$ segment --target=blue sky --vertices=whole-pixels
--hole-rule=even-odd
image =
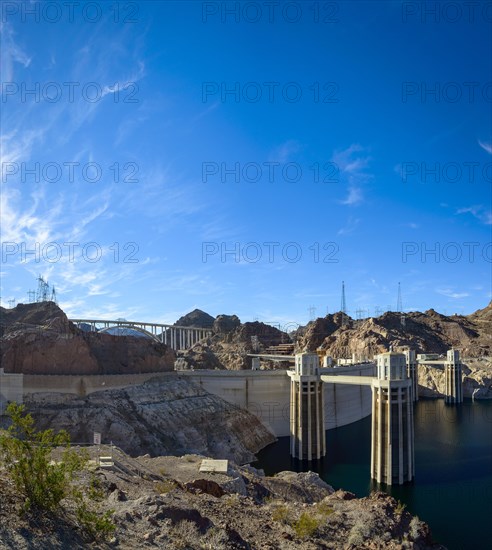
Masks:
[[[341,281],[345,280],[348,311],[395,308],[400,281],[405,311],[433,309],[448,313],[470,313],[490,302],[492,285],[492,35],[490,2],[471,8],[467,3],[441,2],[438,14],[432,14],[432,3],[410,2],[205,2],[4,2],[2,5],[2,62],[1,300],[25,302],[40,273],[56,286],[60,306],[71,316],[172,322],[196,306],[213,314],[236,313],[244,320],[306,323],[311,305],[319,316],[339,310]]]

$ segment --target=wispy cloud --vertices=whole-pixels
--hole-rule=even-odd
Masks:
[[[480,140],[478,140],[478,142],[481,148],[485,150],[487,153],[492,154],[492,143],[488,142],[484,142]]]
[[[268,160],[271,162],[277,162],[281,164],[284,164],[291,161],[292,157],[301,150],[301,144],[296,140],[288,140],[279,146],[272,150],[269,156]]]
[[[465,298],[469,296],[469,293],[465,292],[455,292],[453,289],[449,288],[437,288],[436,291],[438,293],[449,298],[456,299],[460,299]]]
[[[29,67],[31,62],[31,58],[16,41],[14,32],[11,25],[5,22],[0,22],[0,33],[2,36],[2,40],[0,57],[2,69],[2,82],[13,82],[14,68],[16,63],[20,64],[25,68]]]
[[[371,157],[367,156],[367,149],[358,144],[353,144],[345,150],[336,151],[332,157],[332,160],[338,167],[342,181],[342,183],[346,183],[348,190],[347,198],[339,201],[342,205],[355,206],[364,203],[364,197],[363,186],[372,179],[372,175],[367,170]]]
[[[360,219],[351,217],[349,217],[345,226],[339,229],[337,233],[339,235],[346,235],[351,233],[355,231],[358,226],[360,222]]]
[[[349,190],[348,195],[345,199],[340,201],[341,204],[351,206],[359,204],[363,202],[363,193],[361,187],[350,187]]]
[[[492,225],[492,211],[488,210],[482,205],[475,205],[473,206],[460,208],[456,210],[456,215],[469,214],[474,217],[482,223],[486,225]]]

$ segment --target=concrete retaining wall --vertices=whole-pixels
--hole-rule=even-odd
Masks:
[[[20,404],[23,402],[23,374],[4,373],[2,368],[0,371],[0,414],[2,414],[8,402],[12,402],[14,401]]]

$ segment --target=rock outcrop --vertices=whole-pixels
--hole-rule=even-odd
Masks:
[[[98,543],[97,548],[119,548],[123,550],[146,547],[163,548],[171,550],[186,548],[193,549],[208,548],[216,550],[235,549],[334,550],[356,548],[399,550],[406,548],[417,550],[446,550],[433,541],[428,525],[401,508],[395,499],[381,492],[375,492],[364,499],[342,490],[335,491],[314,473],[283,472],[268,478],[259,470],[230,463],[226,473],[205,474],[199,471],[203,456],[164,457],[131,459],[117,451],[113,470],[96,470],[96,479],[102,493],[99,505],[100,514],[110,509],[115,528],[110,541]],[[65,513],[62,521],[50,525],[44,515],[37,515],[31,525],[28,516],[19,517],[15,509],[21,505],[21,498],[0,470],[0,548],[23,550],[38,548],[67,548],[80,549],[90,547],[83,541],[79,522],[73,521],[70,513]],[[95,449],[91,448],[91,455],[95,458]]]
[[[254,352],[252,341],[253,336],[258,336],[258,353],[271,346],[292,341],[289,335],[272,326],[259,322],[247,322],[242,324],[236,316],[232,316],[228,319],[222,319],[226,316],[218,316],[214,325],[214,330],[222,327],[223,331],[215,334],[210,338],[203,340],[188,350],[179,353],[176,365],[177,369],[217,369],[240,370],[251,368],[251,358],[246,355]]]
[[[219,458],[230,458],[239,463],[249,462],[255,459],[254,453],[276,440],[275,436],[265,427],[257,417],[207,392],[186,378],[175,376],[166,376],[161,378],[157,377],[143,384],[121,390],[110,390],[93,393],[84,398],[68,394],[38,393],[25,396],[25,403],[40,428],[66,429],[74,442],[91,443],[93,431],[102,433],[105,442],[113,441],[130,455],[149,453],[154,456],[172,454],[197,453]]]
[[[477,399],[492,399],[492,360],[484,359],[469,360],[468,363],[463,365],[463,397],[468,398],[473,397]],[[445,394],[445,378],[444,369],[436,365],[419,365],[418,370],[419,395],[423,397],[443,397]]]
[[[353,355],[371,358],[377,354],[387,350],[391,344],[395,349],[409,347],[416,349],[417,353],[444,353],[453,346],[460,349],[463,356],[472,357],[492,356],[492,304],[468,316],[455,315],[451,316],[442,315],[431,309],[423,313],[417,312],[406,313],[403,325],[401,313],[387,312],[379,317],[356,321],[339,313],[311,322],[305,329],[297,342],[297,350],[315,351],[318,347],[327,350],[328,355],[338,358],[349,358]]]
[[[174,324],[176,326],[190,327],[207,328],[212,328],[215,318],[200,309],[196,309],[178,319]]]
[[[79,329],[68,320],[64,312],[51,301],[31,304],[21,304],[10,310],[0,308],[0,354],[2,367],[7,372],[29,374],[63,374],[67,375],[148,373],[174,370],[175,353],[172,349],[149,338],[137,338],[130,336],[117,336],[109,334],[89,332]]]

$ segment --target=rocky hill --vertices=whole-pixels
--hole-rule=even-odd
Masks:
[[[40,429],[66,429],[74,442],[87,443],[92,441],[94,431],[103,434],[104,441],[112,441],[130,455],[149,453],[153,456],[193,452],[219,458],[230,458],[239,463],[250,462],[255,459],[254,453],[276,440],[275,436],[265,427],[257,417],[207,392],[200,386],[187,379],[176,376],[166,376],[161,378],[157,377],[143,384],[120,390],[108,390],[93,393],[84,398],[69,394],[39,393],[26,395],[24,401]]]
[[[213,327],[214,333],[212,337],[197,343],[191,349],[178,353],[178,358],[176,364],[178,369],[220,369],[239,370],[251,368],[251,359],[246,355],[251,353],[264,352],[268,347],[292,341],[290,336],[274,327],[260,322],[251,322],[241,323],[237,316],[220,315],[215,320]],[[258,337],[258,350],[253,350],[252,337]]]
[[[262,471],[229,463],[226,473],[203,473],[198,470],[204,457],[195,455],[151,458],[147,456],[131,459],[117,449],[113,449],[114,466],[109,469],[98,468],[94,471],[104,498],[99,502],[100,514],[110,509],[116,529],[106,542],[94,543],[84,535],[69,510],[56,521],[48,515],[18,515],[22,502],[5,473],[0,468],[0,550],[39,550],[96,548],[104,549],[164,548],[168,549],[213,550],[263,550],[369,549],[384,548],[389,549],[440,550],[445,548],[433,542],[428,525],[400,508],[393,498],[378,491],[361,500],[344,490],[335,491],[314,473],[282,472],[273,477],[265,477]],[[92,459],[97,459],[97,447],[90,448]],[[104,453],[112,452],[106,446]]]
[[[200,309],[196,309],[178,319],[174,324],[175,326],[190,327],[208,328],[212,328],[215,318]]]
[[[397,349],[409,346],[421,353],[429,352],[443,353],[452,347],[460,349],[464,357],[492,356],[492,301],[487,307],[468,316],[445,316],[431,309],[423,313],[419,312],[405,313],[404,324],[400,313],[388,312],[379,317],[356,321],[339,313],[311,322],[297,341],[298,350],[315,351],[318,347],[327,350],[327,354],[337,358],[350,357],[354,354],[359,357],[373,358],[376,354],[387,350],[391,344]]]
[[[7,372],[30,374],[114,374],[160,372],[174,370],[175,352],[167,346],[150,339],[90,332],[78,328],[69,321],[63,311],[54,302],[42,302],[30,304],[20,304],[12,309],[0,308],[0,355],[2,368]]]

